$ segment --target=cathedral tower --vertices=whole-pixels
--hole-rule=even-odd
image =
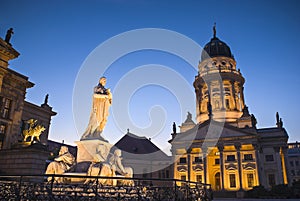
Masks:
[[[216,28],[214,25],[213,30],[213,38],[211,38],[210,42],[206,44],[201,54],[201,60],[198,66],[198,74],[195,78],[194,84],[196,95],[196,107],[197,123],[201,123],[209,119],[210,117],[217,121],[236,122],[242,115],[245,104],[243,92],[243,87],[245,80],[239,70],[236,69],[236,62],[228,45],[216,37]]]

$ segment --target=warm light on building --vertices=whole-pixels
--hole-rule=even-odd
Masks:
[[[213,190],[218,191],[222,190],[231,191],[250,190],[255,186],[262,185],[267,188],[279,184],[287,184],[290,180],[288,173],[287,158],[287,143],[288,135],[282,124],[282,120],[276,114],[276,127],[260,129],[256,127],[257,121],[254,115],[250,114],[246,105],[244,95],[244,86],[245,80],[239,69],[236,68],[236,62],[228,45],[216,37],[216,32],[209,43],[205,45],[198,68],[199,72],[195,79],[194,84],[196,95],[196,113],[197,125],[193,122],[190,113],[187,119],[180,127],[180,133],[172,133],[172,139],[169,141],[172,145],[172,156],[175,161],[174,166],[174,178],[185,180],[196,181],[211,184]]]

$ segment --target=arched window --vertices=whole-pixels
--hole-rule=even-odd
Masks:
[[[215,109],[219,109],[220,108],[219,103],[219,101],[217,99],[215,102]]]
[[[217,172],[215,175],[215,190],[219,191],[221,188],[220,173],[221,172]]]

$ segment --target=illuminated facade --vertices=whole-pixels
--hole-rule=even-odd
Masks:
[[[26,121],[30,119],[34,119],[38,120],[38,123],[44,126],[46,129],[40,137],[42,143],[46,144],[47,142],[51,119],[52,116],[57,115],[48,104],[48,96],[46,96],[44,103],[39,106],[29,102],[25,100],[27,89],[33,87],[34,83],[30,82],[27,77],[9,68],[9,61],[14,59],[18,57],[19,53],[14,49],[10,43],[0,38],[0,149],[11,149],[13,145],[17,143],[22,138],[21,133],[25,126]]]
[[[229,191],[234,191],[249,190],[258,185],[262,185],[269,189],[272,185],[285,184],[289,182],[287,158],[287,145],[288,135],[278,114],[276,116],[276,127],[258,129],[256,126],[257,122],[255,117],[249,113],[248,109],[245,103],[243,88],[245,80],[239,69],[236,68],[236,62],[228,45],[216,37],[216,32],[214,27],[214,35],[210,42],[205,45],[198,68],[199,72],[195,79],[194,84],[196,96],[196,125],[192,120],[189,113],[187,120],[180,126],[180,133],[172,133],[172,139],[169,141],[172,145],[172,155],[174,159],[174,178],[178,179],[196,181],[207,183],[212,185],[213,190],[218,191],[224,190]]]
[[[296,142],[288,144],[288,158],[289,172],[291,180],[290,180],[291,182],[300,181],[300,143],[296,141]]]

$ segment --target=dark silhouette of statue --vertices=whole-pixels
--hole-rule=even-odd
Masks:
[[[280,121],[279,113],[277,111],[276,114],[276,123],[277,127],[279,127]]]
[[[213,37],[216,38],[216,23],[214,23],[213,30]]]
[[[5,41],[9,44],[10,44],[10,40],[13,33],[14,35],[13,28],[9,28],[11,29],[8,29],[5,37]]]
[[[283,123],[282,118],[280,118],[278,126],[279,128],[283,128]]]
[[[47,93],[44,100],[44,104],[48,104],[49,93],[48,95]]]
[[[177,133],[176,128],[176,124],[177,123],[173,122],[173,133],[176,134]]]
[[[255,118],[254,114],[251,114],[251,117],[252,127],[256,127],[257,121],[256,116]]]

